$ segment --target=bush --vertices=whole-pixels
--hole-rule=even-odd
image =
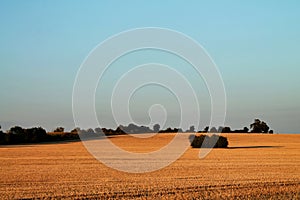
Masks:
[[[195,136],[193,141],[191,141],[191,146],[194,148],[202,148],[200,147],[207,148],[227,148],[228,146],[228,141],[226,137],[215,135],[209,136],[201,135],[197,135],[199,136]],[[207,137],[206,141],[205,139]],[[205,140],[205,143],[204,142]]]

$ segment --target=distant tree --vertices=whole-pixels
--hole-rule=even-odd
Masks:
[[[205,133],[207,133],[209,130],[209,126],[206,126],[203,131]]]
[[[188,133],[189,132],[195,132],[195,127],[194,126],[190,126]]]
[[[220,132],[225,133],[231,133],[232,132],[230,127],[223,127],[222,131]]]
[[[217,133],[218,132],[216,128],[214,127],[213,126],[210,130],[211,133]]]
[[[99,128],[95,128],[95,133],[101,133],[102,131],[102,129],[98,127]]]
[[[244,127],[243,130],[244,133],[248,133],[249,129],[248,127]]]
[[[33,143],[45,141],[47,140],[47,134],[46,130],[41,127],[33,127],[35,128],[30,128],[25,130],[25,142],[35,142]]]
[[[121,134],[126,133],[131,134],[131,133],[135,134],[142,133],[149,133],[154,131],[148,127],[144,126],[139,126],[132,123],[131,123],[127,126],[123,126],[121,125],[118,127],[122,130]],[[113,133],[116,134],[118,133]]]
[[[9,130],[7,135],[6,142],[10,144],[27,143],[32,143],[46,141],[48,137],[47,133],[46,132],[43,128],[39,127],[37,129],[37,127],[26,129],[21,128],[23,127],[16,126],[14,127],[13,127]]]
[[[108,133],[108,129],[104,128],[101,129],[103,133],[107,135]]]
[[[1,127],[0,125],[0,144],[5,144],[6,142],[6,135],[3,131],[2,133]]]
[[[115,131],[115,134],[120,135],[121,134],[125,134],[124,130],[123,129],[122,125],[119,125]]]
[[[173,129],[170,127],[164,130],[160,130],[159,133],[176,133],[181,131],[182,133],[182,129],[175,128]]]
[[[261,123],[262,129],[263,134],[264,133],[268,133],[269,129],[269,127],[263,120]]]
[[[137,132],[137,126],[135,124],[131,123],[126,127],[128,128],[125,128],[125,132],[128,133],[133,133]]]
[[[12,127],[8,132],[9,134],[18,135],[24,134],[24,129],[22,127],[16,126],[14,127]]]
[[[64,128],[62,127],[58,127],[53,131],[56,132],[64,132]]]
[[[252,129],[251,132],[254,133],[268,133],[269,127],[265,122],[258,119],[256,119],[255,118],[254,123],[250,124],[250,128]]]
[[[157,133],[158,133],[160,129],[160,125],[159,124],[155,124],[153,127],[153,131]]]
[[[273,130],[270,130],[269,133],[272,134],[273,134]]]
[[[23,143],[24,141],[25,131],[22,127],[16,126],[11,128],[9,129],[11,130],[9,130],[7,135],[6,142],[10,144]]]
[[[218,132],[221,133],[224,127],[220,126],[218,128]]]
[[[80,128],[76,127],[78,128],[73,128],[75,129],[71,130],[71,133],[77,134],[76,133],[78,134],[80,132]]]
[[[5,144],[6,142],[6,134],[1,131],[0,132],[0,144]]]
[[[95,133],[93,129],[91,128],[90,127],[87,131],[87,133],[91,134]]]
[[[150,127],[145,126],[141,126],[137,128],[137,132],[135,133],[149,133],[153,131],[149,128]]]
[[[260,133],[262,132],[261,125],[261,121],[259,119],[255,119],[254,122],[255,123],[250,124],[250,128],[252,129],[251,132]]]

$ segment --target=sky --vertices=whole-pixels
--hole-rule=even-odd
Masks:
[[[69,129],[75,127],[72,112],[72,97],[73,85],[80,66],[91,50],[97,45],[109,37],[123,31],[136,28],[147,27],[162,27],[182,32],[195,40],[202,45],[217,65],[224,81],[227,98],[227,111],[225,125],[235,128],[241,128],[250,124],[256,118],[263,120],[276,132],[285,133],[300,133],[300,127],[300,55],[300,1],[291,1],[166,1],[78,1],[74,0],[58,1],[38,1],[32,0],[26,1],[9,0],[0,2],[0,98],[0,124],[5,131],[16,124],[26,127],[41,126],[50,131],[61,125]],[[154,101],[146,101],[137,92],[136,97],[136,105],[132,112],[143,122],[140,110]],[[105,118],[102,112],[104,105],[101,101],[105,94],[98,92],[96,98],[98,115]],[[157,100],[167,104],[173,99],[172,95],[165,98],[166,92],[152,89],[159,93],[162,98]],[[117,67],[122,65],[121,58],[115,70],[108,74],[107,81],[119,72]],[[204,127],[209,104],[202,104],[204,112]],[[152,55],[156,52],[145,52],[144,55]],[[200,92],[205,87],[201,84]],[[129,61],[123,64],[128,65]],[[161,60],[166,58],[162,56]]]

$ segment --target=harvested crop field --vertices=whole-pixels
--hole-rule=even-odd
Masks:
[[[199,159],[199,149],[190,149],[178,160],[167,167],[155,172],[140,174],[131,174],[114,170],[102,164],[89,154],[81,142],[69,142],[54,144],[22,145],[16,146],[0,146],[0,199],[34,198],[78,198],[123,198],[127,199],[138,198],[144,199],[146,198],[213,199],[300,199],[300,134],[276,134],[272,135],[252,134],[221,134],[229,139],[229,149],[214,149],[205,159]],[[129,151],[139,152],[152,151],[165,145],[173,138],[173,134],[160,134],[150,139],[143,139],[126,136],[117,136],[111,139],[115,144]]]

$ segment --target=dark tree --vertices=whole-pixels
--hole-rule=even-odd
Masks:
[[[195,132],[195,127],[194,126],[190,126],[188,133],[189,132]]]
[[[22,127],[16,126],[14,127],[12,127],[9,131],[8,133],[11,134],[16,135],[20,135],[24,134],[24,130],[25,131]]]
[[[1,127],[0,125],[0,144],[5,144],[6,140],[6,135],[3,131],[2,133]]]
[[[217,133],[218,132],[216,128],[214,127],[213,126],[210,130],[211,133]]]
[[[269,129],[269,127],[263,120],[261,124],[262,128],[262,132],[264,133],[268,133]]]
[[[229,127],[223,127],[222,132],[223,133],[230,133],[231,132],[231,128]]]
[[[250,124],[250,128],[252,129],[251,132],[257,133],[261,133],[262,132],[261,125],[261,121],[259,119],[256,119],[255,118],[254,123]]]
[[[98,127],[99,128],[95,128],[95,133],[101,133],[102,131],[102,129]]]
[[[209,130],[209,126],[206,126],[203,131],[205,133],[207,133]]]
[[[244,133],[248,133],[249,129],[250,128],[244,127],[243,130]]]
[[[53,131],[56,132],[64,132],[64,128],[62,127],[58,127]]]
[[[93,129],[91,128],[90,127],[87,131],[87,133],[92,134],[94,134],[95,133]]]
[[[119,125],[115,131],[115,134],[125,134],[124,129],[125,128],[121,125]]]
[[[125,128],[125,132],[128,133],[133,133],[137,132],[137,126],[136,125],[131,123],[132,124],[130,124]]]
[[[169,128],[168,128],[164,130],[160,130],[159,133],[173,133],[182,132],[182,130],[177,128],[172,129],[170,126]]]
[[[263,121],[258,120],[260,119],[256,119],[255,118],[254,123],[253,122],[250,126],[251,130],[252,128],[251,132],[254,133],[268,133],[269,129],[269,126]]]
[[[25,142],[35,142],[33,143],[45,141],[47,140],[47,133],[43,128],[39,127],[33,127],[35,128],[25,129]]]
[[[221,133],[224,127],[220,126],[219,125],[218,132]]]
[[[159,124],[155,124],[153,127],[153,131],[157,133],[160,131],[160,125]]]
[[[46,132],[43,128],[39,127],[37,129],[37,127],[26,129],[24,129],[18,126],[14,126],[16,127],[13,127],[9,130],[6,138],[6,142],[9,144],[28,143],[32,143],[46,141],[48,137]]]
[[[273,134],[273,130],[270,130],[269,133],[272,134]]]
[[[23,143],[24,141],[25,135],[25,131],[22,127],[16,126],[14,127],[12,127],[8,132],[6,140],[7,143],[12,144]]]
[[[80,132],[80,128],[76,127],[78,128],[73,128],[75,129],[71,130],[71,133],[77,134],[76,133],[78,134]]]

